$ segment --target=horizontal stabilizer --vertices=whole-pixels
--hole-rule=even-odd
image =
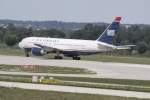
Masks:
[[[119,50],[128,50],[134,48],[132,47],[136,47],[136,45],[124,45],[122,46],[117,46],[115,47]]]

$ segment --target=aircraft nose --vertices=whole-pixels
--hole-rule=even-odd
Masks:
[[[21,48],[23,48],[22,42],[19,42],[18,46]]]

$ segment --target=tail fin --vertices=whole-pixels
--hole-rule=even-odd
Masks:
[[[106,29],[100,36],[97,40],[98,41],[104,42],[110,44],[114,43],[113,42],[113,39],[115,35],[117,30],[119,29],[119,25],[121,20],[121,18],[122,17],[119,16],[115,17],[114,21],[106,28]]]

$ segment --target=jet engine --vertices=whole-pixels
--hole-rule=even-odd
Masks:
[[[36,56],[41,56],[47,53],[47,52],[40,48],[32,48],[31,51],[32,54]]]

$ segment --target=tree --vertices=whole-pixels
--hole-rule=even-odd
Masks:
[[[140,55],[141,54],[142,54],[146,52],[147,50],[147,44],[144,42],[139,42],[137,45],[137,49]]]
[[[0,42],[3,42],[3,38],[5,34],[4,29],[2,28],[0,28]]]
[[[75,31],[71,34],[71,38],[80,39],[90,40],[94,40],[98,38],[100,36],[100,32],[101,34],[104,30],[105,26],[96,26],[95,24],[95,26],[91,24],[86,24],[88,25],[84,25],[86,26],[82,29]]]
[[[91,30],[89,31],[93,30],[94,27],[93,24],[87,24],[84,26],[84,30]]]
[[[48,35],[49,37],[60,38],[65,38],[66,37],[65,33],[59,30],[53,29],[52,29],[48,31]]]
[[[4,40],[4,41],[8,46],[12,46],[16,44],[17,42],[16,36],[14,35],[5,35]]]
[[[39,30],[33,31],[33,35],[35,36],[46,37],[61,38],[65,38],[66,36],[67,35],[63,32],[59,30],[55,29],[51,29],[49,30]]]
[[[32,28],[27,29],[25,28],[17,28],[16,33],[15,33],[17,38],[16,38],[18,43],[19,42],[24,38],[27,37],[29,37],[33,36],[33,34],[32,30],[33,32]]]

